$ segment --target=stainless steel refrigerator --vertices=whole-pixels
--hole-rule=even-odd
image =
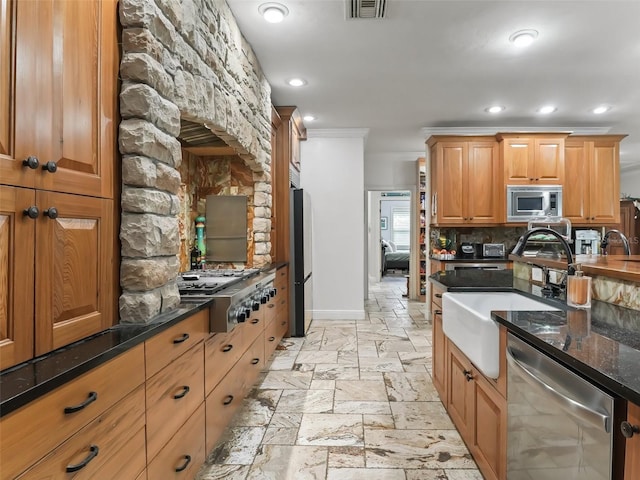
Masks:
[[[296,337],[303,337],[308,329],[312,319],[312,264],[311,260],[312,252],[311,204],[309,194],[301,189],[292,188],[290,192],[290,233],[291,237],[290,246],[290,290],[291,294],[290,303],[290,335]]]

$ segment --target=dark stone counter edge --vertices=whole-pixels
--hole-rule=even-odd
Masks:
[[[593,368],[576,359],[557,348],[540,339],[534,335],[518,327],[506,319],[506,312],[500,311],[493,311],[491,317],[497,322],[506,327],[508,331],[514,334],[529,344],[535,347],[583,378],[614,394],[634,403],[640,405],[640,392],[631,389]]]
[[[212,300],[208,300],[200,302],[181,303],[178,308],[160,315],[153,321],[147,324],[119,324],[109,329],[24,363],[11,367],[0,373],[0,417],[4,416],[31,402],[87,372],[101,365],[152,337],[200,311],[208,308]],[[18,393],[8,385],[3,385],[3,376],[19,375],[21,370],[31,370],[38,363],[50,362],[54,364],[58,361],[58,356],[67,355],[80,347],[85,347],[93,340],[111,333],[115,335],[120,334],[124,340],[106,349],[98,349],[80,359],[74,358],[73,364],[67,367],[56,369],[58,373],[48,378],[42,379],[28,388]],[[12,395],[5,399],[5,395]],[[29,371],[25,374],[32,375]]]

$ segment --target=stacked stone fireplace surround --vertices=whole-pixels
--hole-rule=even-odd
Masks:
[[[119,147],[122,157],[121,228],[120,321],[142,323],[177,306],[180,301],[176,280],[178,273],[186,267],[187,253],[193,238],[193,217],[204,213],[204,197],[208,194],[236,194],[249,196],[248,260],[246,266],[260,267],[270,263],[271,197],[271,112],[270,87],[251,48],[241,34],[225,0],[120,0],[122,32]],[[236,157],[194,157],[182,151],[180,139],[180,119],[204,125],[236,151]]]

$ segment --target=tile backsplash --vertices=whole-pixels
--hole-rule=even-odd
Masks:
[[[430,235],[431,241],[431,248],[436,246],[435,242],[440,236],[444,236],[452,241],[452,245],[457,249],[461,242],[484,243],[505,243],[505,252],[510,252],[517,242],[519,238],[527,231],[527,227],[507,227],[475,227],[471,228],[431,227],[431,231]]]

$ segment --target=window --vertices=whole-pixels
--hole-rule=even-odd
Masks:
[[[410,210],[406,207],[397,207],[392,209],[391,220],[391,237],[393,242],[397,245],[397,249],[401,251],[409,251],[410,247]]]

